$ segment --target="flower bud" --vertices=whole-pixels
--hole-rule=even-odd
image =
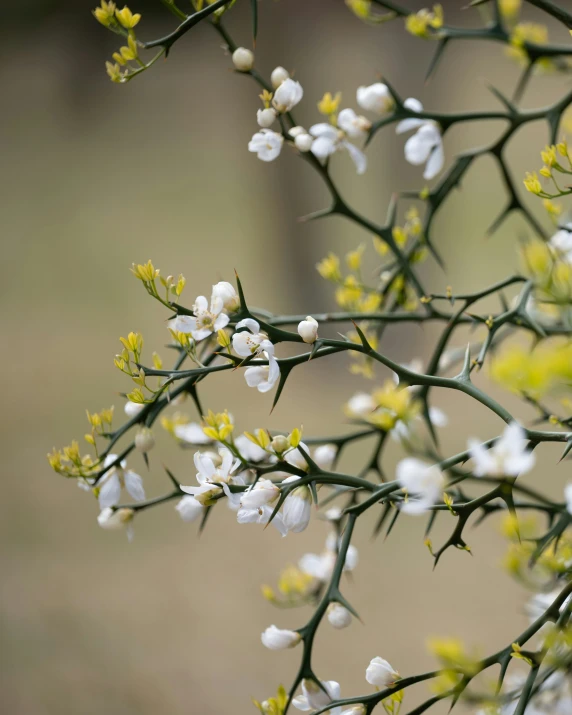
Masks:
[[[272,102],[277,112],[282,113],[291,111],[301,100],[303,96],[303,89],[299,82],[287,78],[277,89],[274,95]]]
[[[194,496],[184,496],[178,503],[175,508],[178,512],[182,520],[186,522],[193,522],[204,513],[204,507]]]
[[[240,305],[239,297],[233,285],[226,281],[221,281],[212,286],[212,297],[218,297],[222,298],[224,307],[226,310],[232,312],[237,310]]]
[[[393,99],[387,86],[382,83],[375,83],[366,87],[359,87],[357,91],[357,102],[360,107],[365,110],[381,114],[390,110],[393,104]]]
[[[380,657],[374,657],[371,661],[366,670],[366,681],[371,684],[379,688],[385,688],[391,686],[400,677],[398,672],[394,670],[390,664],[387,661]]]
[[[290,78],[288,71],[284,67],[278,66],[272,71],[271,76],[271,83],[273,88],[276,89],[286,80]]]
[[[294,533],[298,533],[306,529],[311,517],[311,510],[312,502],[310,488],[304,485],[293,490],[284,501],[282,513],[283,521],[288,530]],[[283,483],[297,480],[300,478],[295,476],[285,479]]]
[[[296,646],[300,642],[301,636],[297,631],[279,629],[275,625],[271,625],[262,633],[261,638],[263,645],[271,650],[280,650]]]
[[[270,445],[273,450],[277,455],[281,455],[285,451],[290,448],[290,445],[287,438],[282,435],[278,435],[271,441]]]
[[[254,56],[253,52],[243,47],[239,47],[232,53],[232,59],[235,69],[242,72],[247,72],[251,70],[254,64]]]
[[[240,502],[242,508],[249,509],[257,509],[276,500],[280,493],[280,488],[267,479],[260,479],[257,483],[247,491],[243,493]]]
[[[124,406],[124,412],[128,417],[132,418],[139,414],[145,406],[143,403],[135,403],[128,400]]]
[[[276,119],[276,113],[274,109],[270,108],[266,108],[257,110],[257,122],[259,126],[265,128],[269,128],[273,124]]]
[[[348,609],[335,601],[328,606],[327,615],[329,623],[336,629],[341,629],[349,626],[352,620],[352,616]]]
[[[118,530],[123,528],[131,522],[134,516],[134,510],[130,508],[113,509],[112,507],[105,507],[97,517],[99,526],[105,529],[112,530]]]
[[[328,444],[321,445],[315,448],[313,455],[313,459],[320,468],[326,471],[331,470],[337,454],[337,448],[335,444],[328,443]]]
[[[314,140],[312,136],[306,133],[301,133],[296,136],[294,142],[296,147],[300,152],[305,153],[310,151]]]
[[[318,323],[312,316],[307,316],[307,318],[299,323],[298,328],[298,333],[302,338],[305,343],[313,343],[317,340],[318,327]]]
[[[306,134],[307,133],[304,127],[298,125],[293,127],[288,130],[288,135],[293,138],[294,138],[302,134]]]
[[[152,430],[146,427],[142,427],[138,432],[135,437],[135,445],[138,450],[143,453],[147,453],[154,447],[155,443],[155,439]]]

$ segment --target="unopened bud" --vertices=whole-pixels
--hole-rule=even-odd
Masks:
[[[135,437],[135,445],[138,450],[143,453],[147,453],[155,446],[155,440],[152,430],[146,427],[142,427],[138,432]]]
[[[290,448],[290,444],[288,440],[284,435],[278,435],[271,441],[270,445],[276,454],[280,455],[288,449]]]
[[[254,64],[254,56],[253,52],[243,47],[239,47],[232,53],[232,59],[235,69],[242,72],[247,72],[251,70]]]
[[[278,66],[272,71],[271,76],[271,83],[273,88],[276,89],[287,79],[289,79],[290,76],[288,72],[284,67]]]
[[[305,153],[310,151],[312,147],[314,141],[312,136],[306,133],[302,133],[295,137],[295,145],[297,149],[301,152]]]

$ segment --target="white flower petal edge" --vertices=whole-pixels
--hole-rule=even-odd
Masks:
[[[441,131],[439,125],[433,120],[410,117],[398,123],[396,133],[400,134],[417,128],[416,133],[408,139],[404,147],[405,157],[408,162],[414,165],[426,164],[423,176],[426,180],[430,180],[439,174],[444,165],[444,152]],[[405,107],[413,112],[423,112],[423,106],[419,101],[413,98],[408,98],[404,103]]]
[[[365,677],[367,682],[381,689],[385,688],[393,684],[400,677],[398,672],[394,670],[390,664],[384,659],[378,656],[371,660],[367,668]]]
[[[271,650],[281,650],[294,647],[301,641],[301,637],[299,633],[295,631],[282,629],[277,628],[275,625],[271,625],[261,634],[261,640],[264,646]]]
[[[488,449],[477,440],[472,439],[468,441],[469,452],[475,464],[474,472],[475,476],[515,476],[530,471],[535,463],[535,454],[527,450],[527,440],[523,429],[516,421],[508,425],[492,447]]]
[[[413,457],[409,457],[400,461],[397,466],[396,475],[397,480],[402,488],[407,490],[408,496],[401,508],[403,512],[414,515],[421,514],[426,511],[437,501],[441,494],[445,483],[444,476],[437,465],[431,465]]]

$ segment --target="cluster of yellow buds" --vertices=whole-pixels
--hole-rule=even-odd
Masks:
[[[535,297],[539,302],[555,306],[554,317],[558,319],[558,308],[565,310],[569,308],[572,297],[572,264],[566,250],[562,250],[558,243],[546,243],[539,240],[533,240],[524,244],[521,250],[521,255],[524,271],[534,281],[535,291]]]
[[[426,38],[434,36],[433,30],[439,30],[443,25],[443,7],[439,4],[435,4],[432,11],[426,8],[408,16],[405,21],[405,25],[408,32],[416,36]]]
[[[334,96],[330,92],[326,92],[317,104],[318,111],[322,114],[330,118],[331,123],[335,125],[338,112],[342,96],[341,92],[337,92]]]
[[[110,431],[112,425],[114,410],[113,405],[112,407],[103,409],[97,413],[90,413],[87,409],[86,412],[88,421],[92,428],[91,433],[89,433],[84,436],[86,442],[95,447],[96,445],[96,437],[97,435],[101,436]]]
[[[262,593],[264,598],[275,605],[292,607],[303,605],[313,599],[315,595],[315,581],[312,576],[302,571],[297,566],[289,565],[281,572],[277,586],[277,594],[272,587],[267,585],[262,585]]]
[[[524,66],[530,62],[526,46],[528,44],[534,44],[539,45],[548,43],[548,28],[544,25],[536,23],[518,23],[514,27],[511,33],[509,43],[505,51],[508,57],[512,58]],[[540,58],[536,63],[536,67],[549,72],[554,66],[552,61],[548,58]]]
[[[547,146],[541,153],[541,157],[544,164],[538,173],[543,177],[554,184],[554,188],[550,190],[544,189],[536,171],[532,173],[527,172],[524,181],[524,185],[529,192],[548,200],[571,194],[572,194],[572,186],[561,187],[555,174],[560,174],[566,176],[572,176],[572,155],[568,146],[567,142],[564,140],[555,145]]]
[[[115,356],[114,363],[116,367],[126,374],[132,377],[136,376],[140,378],[140,372],[137,368],[133,369],[131,364],[131,360],[136,363],[140,361],[143,344],[143,336],[139,333],[130,332],[126,338],[120,336],[120,341],[123,346],[123,350]]]
[[[464,675],[472,677],[479,671],[479,659],[475,654],[471,655],[467,653],[461,640],[454,638],[431,638],[428,643],[429,650],[435,655],[442,665],[442,670],[433,685],[434,690],[439,693],[445,692],[456,685],[462,677]]]
[[[405,222],[403,226],[394,226],[392,230],[392,235],[396,245],[400,248],[405,248],[410,238],[422,240],[423,228],[418,209],[413,205],[406,211],[405,218]],[[378,237],[374,237],[373,242],[374,248],[381,256],[385,256],[388,252],[388,247],[386,243]],[[426,250],[422,248],[412,260],[417,263],[426,256]]]
[[[376,311],[382,303],[381,295],[374,289],[364,285],[361,275],[361,267],[365,245],[362,244],[356,249],[347,253],[345,257],[345,261],[351,273],[344,277],[341,271],[341,263],[339,257],[331,252],[316,265],[319,274],[325,279],[337,285],[335,296],[337,304],[346,310],[361,313],[367,313]]]
[[[572,343],[568,341],[562,342],[556,340],[543,343],[532,350],[519,344],[507,346],[499,352],[492,362],[490,373],[492,378],[513,392],[536,399],[544,396],[557,385],[561,387],[572,382]]]
[[[368,355],[353,351],[349,351],[349,356],[351,361],[349,369],[350,373],[356,375],[360,375],[368,379],[374,378],[374,369],[375,361]],[[378,348],[378,337],[376,333],[370,330],[367,322],[361,322],[359,326],[369,345],[375,350]],[[357,344],[361,344],[361,339],[357,331],[352,330],[345,334],[350,341]]]
[[[48,461],[54,471],[64,476],[73,478],[84,477],[89,475],[97,464],[90,455],[81,455],[78,442],[74,440],[71,444],[65,447],[61,451],[54,448],[52,452],[47,455]]]
[[[262,703],[254,699],[253,700],[254,705],[256,706],[262,715],[284,715],[288,701],[288,695],[284,687],[281,684],[278,688],[276,697],[273,697],[263,701]]]
[[[135,277],[141,281],[149,294],[168,307],[171,307],[171,298],[173,295],[179,298],[183,291],[187,281],[181,273],[177,278],[171,275],[164,277],[160,275],[160,270],[155,267],[150,259],[146,264],[132,264],[131,271]],[[157,278],[166,292],[164,300],[159,295],[156,283]]]
[[[138,45],[134,30],[141,18],[140,14],[134,13],[126,6],[121,10],[117,9],[116,4],[105,0],[101,0],[101,5],[93,11],[93,15],[99,23],[111,30],[127,38],[127,45],[121,47],[118,52],[113,53],[113,62],[106,62],[106,70],[108,75],[113,82],[120,83],[126,82],[130,74],[128,62],[136,62],[140,67],[145,66],[139,57]],[[127,66],[125,70],[120,69]]]
[[[418,401],[414,399],[410,390],[398,387],[393,380],[387,380],[382,387],[373,391],[372,396],[376,404],[376,409],[366,417],[366,421],[384,431],[389,431],[394,428],[398,421],[406,425],[419,415],[420,405]]]
[[[203,433],[214,441],[225,442],[234,430],[234,426],[232,419],[227,410],[221,413],[215,413],[211,410],[209,410],[207,415],[202,418],[206,424],[203,428]]]
[[[161,425],[171,436],[176,437],[176,427],[188,424],[190,421],[189,417],[187,414],[180,412],[176,412],[169,417],[165,415],[161,416],[160,423]]]

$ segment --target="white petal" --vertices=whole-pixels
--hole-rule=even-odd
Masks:
[[[145,501],[145,493],[141,476],[130,470],[127,470],[124,475],[125,487],[127,491],[135,501]]]
[[[114,472],[108,476],[100,488],[98,497],[99,505],[102,510],[108,507],[116,506],[119,503],[121,495],[121,486],[118,475]]]
[[[399,122],[396,127],[396,133],[401,134],[421,126],[425,123],[425,120],[414,118],[408,118]]]
[[[249,318],[240,321],[236,324],[235,329],[238,330],[241,328],[247,328],[251,333],[255,334],[260,332],[260,325],[256,320]]]
[[[364,153],[359,149],[348,141],[343,143],[355,165],[356,169],[358,175],[362,175],[366,171],[367,167],[367,159]]]
[[[444,151],[442,142],[441,142],[435,146],[432,151],[427,162],[423,176],[427,180],[431,180],[441,172],[444,164]]]

